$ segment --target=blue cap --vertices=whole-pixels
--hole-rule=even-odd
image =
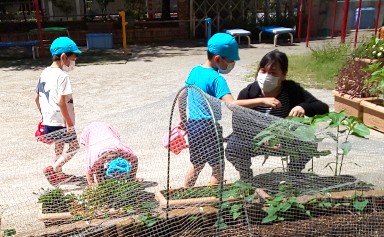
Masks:
[[[106,174],[108,177],[112,177],[114,176],[123,174],[128,173],[131,171],[131,164],[126,160],[124,158],[118,157],[110,162],[107,169]]]
[[[240,60],[239,55],[238,48],[238,44],[236,40],[230,34],[224,33],[216,33],[209,39],[208,44],[208,51],[216,55],[235,61]]]
[[[80,54],[81,52],[74,41],[67,37],[59,37],[53,41],[50,47],[50,51],[53,57],[55,55],[60,55],[63,53],[71,53]]]

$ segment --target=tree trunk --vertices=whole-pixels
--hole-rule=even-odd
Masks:
[[[162,0],[162,17],[160,18],[165,19],[169,19],[171,18],[170,13],[170,0]]]
[[[270,2],[269,0],[265,0],[264,3],[264,24],[267,25],[268,25],[269,21],[269,14]]]

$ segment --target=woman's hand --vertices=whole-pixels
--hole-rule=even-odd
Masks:
[[[296,106],[293,108],[292,109],[289,114],[289,116],[302,117],[304,117],[305,113],[305,110],[300,106]]]

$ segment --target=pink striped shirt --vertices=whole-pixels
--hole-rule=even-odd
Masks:
[[[81,144],[85,145],[85,164],[87,172],[91,172],[93,167],[99,159],[100,155],[105,152],[110,151],[116,151],[118,150],[129,156],[135,156],[134,152],[127,146],[122,143],[119,133],[109,124],[104,122],[93,122],[83,129],[80,139]]]

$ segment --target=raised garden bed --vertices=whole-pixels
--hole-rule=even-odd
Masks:
[[[139,215],[157,207],[157,204],[154,202],[144,193],[142,183],[137,181],[115,180],[107,180],[95,188],[87,188],[82,193],[77,195],[73,194],[65,194],[64,191],[58,188],[53,190],[47,190],[44,194],[40,195],[38,205],[38,219],[44,222],[47,226],[57,224],[68,223],[83,220],[114,218],[125,216]]]
[[[188,188],[170,189],[169,192],[169,197],[168,208],[184,208],[194,206],[204,206],[211,205],[219,203],[219,198],[220,186],[201,186],[199,187]],[[248,184],[241,182],[236,182],[232,184],[228,184],[224,185],[223,194],[223,201],[233,201],[240,200],[247,196],[253,195],[253,189],[250,184]],[[161,208],[167,208],[167,190],[163,190],[156,193],[155,196],[156,200],[158,201]]]

